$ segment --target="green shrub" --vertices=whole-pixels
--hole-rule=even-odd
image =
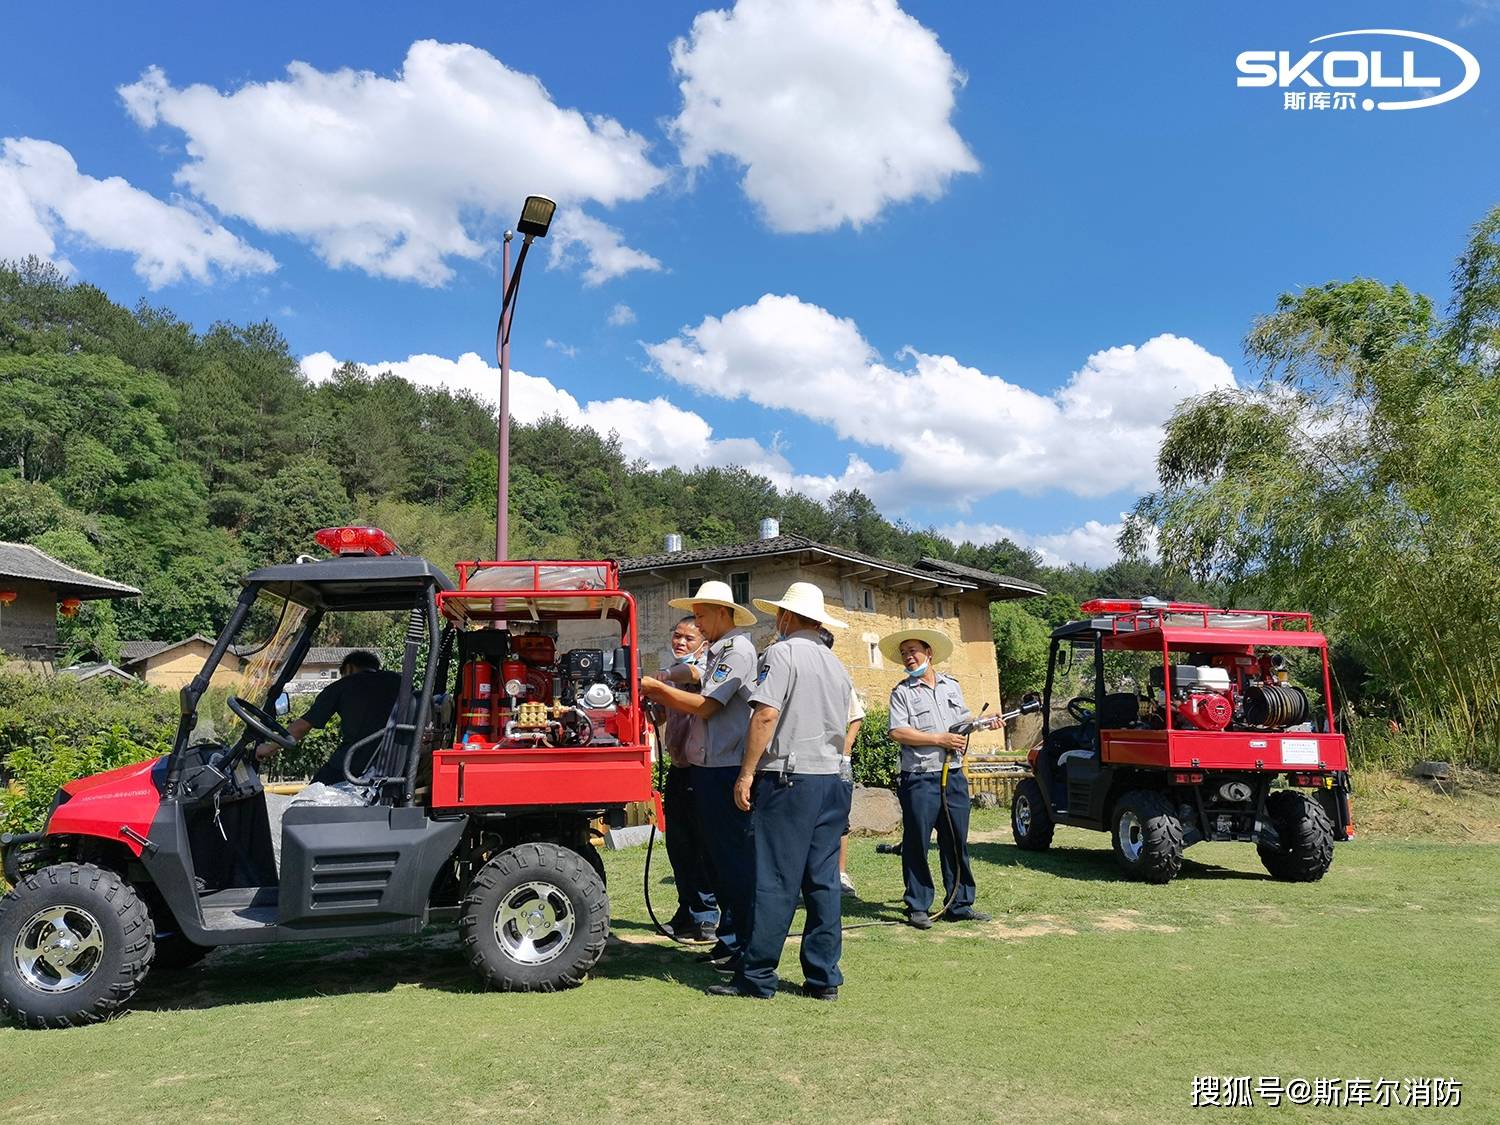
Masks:
[[[170,742],[177,720],[176,694],[148,686],[99,681],[79,682],[67,677],[42,676],[20,671],[0,670],[0,776],[4,773],[6,759],[16,750],[36,747],[39,739],[48,743],[56,739],[80,743],[105,732],[118,731],[131,742],[147,747]]]
[[[0,831],[33,832],[42,828],[58,789],[70,780],[163,755],[171,749],[169,743],[162,741],[143,744],[134,740],[123,727],[118,726],[79,739],[67,736],[37,736],[32,744],[11,751],[5,759],[11,782],[0,792]]]
[[[867,711],[852,751],[852,769],[855,782],[866,786],[886,788],[894,787],[898,779],[900,767],[900,746],[889,735],[887,710],[872,705]]]
[[[1483,732],[1468,730],[1457,717],[1432,718],[1418,711],[1404,723],[1395,722],[1386,716],[1352,714],[1347,711],[1340,719],[1340,729],[1347,736],[1351,766],[1361,769],[1382,769],[1406,773],[1419,761],[1436,760],[1473,768],[1500,770],[1500,742]]]

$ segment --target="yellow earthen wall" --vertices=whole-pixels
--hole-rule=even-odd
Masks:
[[[147,660],[143,677],[148,684],[170,690],[180,689],[202,670],[205,661],[212,651],[210,646],[201,642],[195,642]],[[238,682],[237,659],[227,654],[210,680],[214,687]]]

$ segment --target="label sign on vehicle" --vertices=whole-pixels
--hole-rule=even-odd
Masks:
[[[1285,738],[1280,740],[1282,765],[1317,765],[1319,761],[1319,749],[1317,739],[1289,739]]]

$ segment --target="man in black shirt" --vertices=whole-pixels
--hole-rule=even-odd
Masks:
[[[343,769],[344,755],[348,747],[384,727],[397,700],[401,679],[398,673],[381,669],[379,658],[371,651],[357,650],[348,654],[341,665],[339,679],[321,691],[305,715],[291,721],[287,730],[299,743],[311,729],[323,727],[336,713],[340,719],[340,747],[315,775],[311,781],[331,785],[347,781]],[[356,778],[362,775],[379,747],[379,740],[374,740],[355,754],[350,770]],[[264,763],[279,750],[273,743],[263,743],[257,749],[257,758]]]

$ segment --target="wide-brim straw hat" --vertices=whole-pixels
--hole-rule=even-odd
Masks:
[[[780,610],[788,611],[808,619],[836,628],[848,628],[847,623],[832,617],[826,610],[822,589],[815,584],[807,582],[794,582],[788,587],[786,592],[780,600],[754,599],[752,603],[761,612],[774,615]]]
[[[879,650],[885,658],[898,666],[904,666],[899,647],[907,640],[918,640],[928,645],[932,651],[930,659],[931,664],[943,663],[951,656],[954,648],[954,642],[946,633],[936,630],[921,628],[909,628],[892,633],[880,639],[878,643]]]
[[[672,607],[693,612],[696,604],[708,604],[722,606],[732,611],[735,627],[751,627],[757,623],[757,618],[751,610],[735,603],[730,585],[722,581],[712,580],[703,583],[695,593],[684,598],[672,599],[667,604]]]

